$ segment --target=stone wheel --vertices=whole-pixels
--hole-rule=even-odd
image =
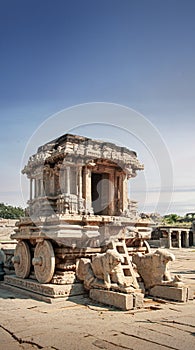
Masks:
[[[31,255],[29,246],[27,242],[23,241],[20,242],[19,241],[15,249],[13,261],[14,266],[16,275],[21,278],[26,278],[29,276],[31,267]]]
[[[32,261],[32,262],[34,266],[35,275],[37,279],[40,283],[49,283],[51,280],[53,276],[55,268],[55,257],[53,248],[51,242],[47,240],[38,243],[37,244],[35,248],[34,257]]]

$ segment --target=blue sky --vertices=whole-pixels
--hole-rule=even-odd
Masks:
[[[195,2],[191,0],[154,0],[88,0],[58,1],[44,0],[0,0],[0,7],[0,147],[2,166],[0,177],[0,201],[12,204],[22,204],[20,189],[20,175],[21,161],[26,144],[33,133],[48,117],[62,109],[79,104],[91,102],[111,102],[124,105],[134,109],[146,117],[158,130],[168,148],[173,165],[175,191],[171,211],[182,213],[195,210],[194,200],[195,190],[194,174],[195,170],[194,154],[195,94]],[[95,130],[91,129],[87,133],[96,136]],[[91,122],[97,122],[92,117]],[[67,130],[62,130],[62,134]]]

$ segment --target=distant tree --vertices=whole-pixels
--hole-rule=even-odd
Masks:
[[[177,224],[182,222],[183,220],[184,219],[180,216],[176,214],[171,214],[163,216],[163,223],[168,224]]]
[[[9,205],[3,204],[5,203],[0,203],[0,218],[9,219],[19,219],[19,218],[24,216],[24,210],[20,207],[16,207]]]
[[[195,213],[193,212],[189,213],[187,213],[184,217],[184,221],[187,222],[191,222],[195,221]]]

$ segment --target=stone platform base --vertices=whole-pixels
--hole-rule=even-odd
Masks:
[[[78,282],[60,285],[54,284],[40,284],[39,282],[28,279],[23,279],[19,278],[14,275],[4,276],[4,282],[5,286],[7,286],[17,288],[18,291],[22,292],[28,292],[27,295],[34,297],[40,300],[47,301],[49,302],[50,299],[55,299],[71,297],[71,296],[84,295],[86,293],[83,287],[83,284]]]
[[[110,291],[98,289],[91,289],[89,294],[90,298],[98,302],[124,310],[129,310],[135,308],[139,308],[143,307],[143,301],[144,295],[141,293],[136,293],[128,294]]]
[[[186,286],[181,287],[163,286],[156,286],[152,288],[151,288],[148,295],[161,298],[175,301],[180,302],[185,302],[192,298],[191,297],[190,289]]]

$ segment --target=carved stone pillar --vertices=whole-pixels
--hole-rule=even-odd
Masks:
[[[181,230],[178,230],[178,248],[181,248]]]
[[[65,190],[66,194],[70,194],[70,166],[67,166],[65,169]]]
[[[34,182],[34,198],[38,197],[37,196],[38,189],[37,188],[37,184],[38,186],[37,181],[38,181],[35,177]]]
[[[40,196],[44,196],[44,191],[43,180],[41,177],[40,182]]]
[[[65,172],[64,168],[61,168],[59,174],[59,183],[60,191],[61,193],[65,193]]]
[[[34,179],[30,178],[30,202],[32,199],[32,192],[33,180]]]
[[[69,179],[70,187],[70,194],[78,195],[78,185],[77,174],[77,170],[76,166],[71,166],[70,169]]]
[[[87,169],[86,174],[86,197],[87,207],[90,208],[91,208],[92,203],[91,192],[91,170],[89,169]]]
[[[54,195],[55,189],[55,180],[54,171],[52,170],[50,175],[50,179],[49,177],[50,181],[49,188],[49,192]]]
[[[123,211],[127,209],[128,207],[128,182],[127,175],[123,175],[123,181],[122,186],[123,186],[122,190],[123,196],[123,207],[122,209]]]
[[[82,199],[82,166],[79,166],[77,170],[77,174],[78,188],[78,195],[79,199]]]
[[[118,172],[116,172],[115,177],[115,181],[114,185],[115,191],[115,215],[120,215],[121,213],[122,206],[121,199],[122,194],[121,189],[121,178]]]
[[[172,247],[172,232],[169,228],[168,230],[168,248],[171,249]]]
[[[91,212],[92,203],[91,190],[91,170],[89,169],[85,166],[84,171],[84,193],[85,203],[85,207],[87,211]]]
[[[114,181],[115,177],[114,179],[114,173],[111,173],[109,176],[109,204],[108,202],[109,208],[109,213],[107,214],[111,215],[115,215],[115,194]]]
[[[37,186],[36,192],[36,196],[39,197],[41,193],[41,180],[38,178],[36,181],[36,188]]]
[[[185,247],[188,248],[189,246],[189,231],[186,231],[185,236]]]

